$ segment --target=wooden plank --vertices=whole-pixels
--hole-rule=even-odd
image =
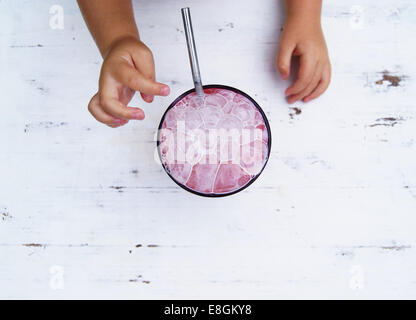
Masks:
[[[156,98],[153,104],[145,105],[136,97],[133,103],[145,108],[146,120],[115,130],[100,125],[87,113],[86,104],[96,89],[101,60],[74,1],[59,1],[65,12],[64,30],[52,30],[49,25],[51,3],[46,1],[5,0],[0,2],[0,86],[2,94],[0,125],[0,298],[365,298],[415,298],[416,151],[415,66],[413,40],[416,35],[416,4],[411,0],[386,1],[361,1],[358,7],[346,1],[325,1],[323,22],[333,65],[332,85],[323,97],[308,104],[296,103],[301,112],[296,113],[285,101],[283,91],[288,84],[280,79],[273,65],[284,15],[279,1],[263,0],[261,4],[249,0],[233,1],[135,1],[135,10],[142,37],[153,51],[156,59],[158,79],[171,85],[172,93],[169,98]],[[252,95],[264,109],[272,125],[273,145],[271,159],[262,176],[244,192],[224,199],[207,199],[188,194],[173,183],[154,159],[156,130],[162,114],[172,99],[192,86],[179,8],[191,5],[204,82],[233,85]],[[63,275],[64,289],[60,288],[60,271]]]

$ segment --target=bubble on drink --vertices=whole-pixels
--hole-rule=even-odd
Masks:
[[[258,108],[251,100],[243,95],[228,89],[218,88],[210,88],[204,90],[205,95],[202,99],[193,92],[184,97],[168,110],[162,120],[161,131],[159,135],[159,149],[163,165],[171,177],[179,184],[197,193],[208,195],[223,195],[235,192],[243,188],[259,175],[266,163],[269,152],[269,134],[267,122]]]

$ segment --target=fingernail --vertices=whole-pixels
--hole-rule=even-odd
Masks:
[[[288,88],[285,92],[285,96],[289,96],[290,95],[290,91]]]
[[[282,80],[283,78],[284,80],[287,79],[288,75],[287,73],[281,73]]]
[[[123,120],[119,119],[114,119],[113,122],[114,125],[119,125],[123,123]]]
[[[144,99],[145,101],[150,103],[151,102],[153,101],[154,97],[153,95],[144,95]]]
[[[160,94],[163,96],[165,96],[169,95],[170,91],[170,88],[168,86],[164,85],[163,85],[160,90]]]
[[[133,118],[137,120],[141,120],[144,119],[144,113],[141,111],[134,111],[133,114]]]

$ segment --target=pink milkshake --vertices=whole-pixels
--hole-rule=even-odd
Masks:
[[[259,106],[250,98],[242,92],[233,87],[219,86],[205,86],[204,91],[205,95],[202,99],[193,92],[181,96],[169,107],[161,121],[158,143],[159,153],[163,166],[171,178],[179,185],[187,190],[200,195],[211,196],[222,196],[232,194],[243,189],[253,182],[262,171],[269,157],[271,143],[270,130],[267,120]]]

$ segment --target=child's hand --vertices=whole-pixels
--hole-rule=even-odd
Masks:
[[[90,101],[88,108],[92,115],[99,121],[111,127],[118,127],[126,124],[130,119],[141,120],[145,117],[143,110],[127,106],[136,91],[140,92],[142,99],[148,103],[152,102],[155,95],[167,96],[171,89],[166,85],[155,81],[155,73],[154,62],[152,53],[148,47],[135,37],[128,37],[117,41],[110,49],[105,56],[101,71],[99,83],[99,91]]]
[[[329,85],[331,74],[331,68],[326,45],[322,30],[320,25],[320,21],[310,21],[296,17],[289,16],[284,26],[279,46],[277,61],[277,67],[283,79],[289,79],[291,60],[292,56],[300,56],[300,67],[297,79],[285,92],[289,103],[293,103],[299,100],[306,102],[318,97],[326,90]]]

